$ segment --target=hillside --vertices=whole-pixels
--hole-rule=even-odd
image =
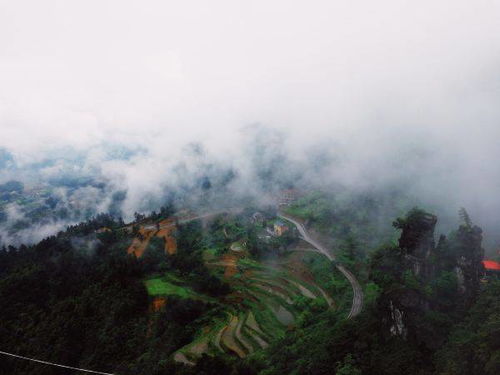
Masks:
[[[225,213],[202,213],[178,212],[165,208],[148,216],[138,214],[136,222],[125,224],[105,214],[74,226],[33,246],[11,247],[0,252],[0,340],[2,347],[18,354],[72,366],[120,374],[366,374],[495,374],[498,368],[493,327],[483,332],[477,325],[477,315],[491,327],[497,326],[500,313],[494,297],[499,284],[493,277],[483,282],[481,239],[476,228],[468,221],[446,240],[424,243],[421,239],[434,237],[434,229],[426,220],[435,218],[420,210],[414,210],[394,223],[402,231],[399,244],[384,242],[362,233],[377,231],[369,219],[380,211],[376,204],[362,214],[353,206],[350,211],[322,204],[325,197],[314,192],[283,208],[288,214],[305,223],[305,230],[329,248],[332,258],[302,238],[295,225],[280,218],[275,208],[247,208]],[[0,368],[1,374],[68,374],[63,369],[7,358]],[[360,284],[364,296],[359,315],[348,318],[353,305],[353,285],[339,269],[349,269]],[[454,361],[466,353],[475,363],[473,367],[455,366]],[[349,224],[349,230],[334,229],[336,222]],[[481,347],[473,347],[482,337]]]

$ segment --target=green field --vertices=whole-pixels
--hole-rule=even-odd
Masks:
[[[183,298],[188,298],[193,296],[194,294],[190,289],[180,286],[173,284],[165,279],[164,277],[160,277],[151,279],[145,281],[146,286],[148,294],[152,296],[171,295],[176,295]]]

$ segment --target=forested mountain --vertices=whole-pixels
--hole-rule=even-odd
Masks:
[[[312,236],[331,247],[336,260],[332,262],[304,239],[298,227],[280,217],[276,208],[250,208],[224,213],[175,213],[171,206],[150,215],[137,215],[138,221],[127,224],[108,215],[101,215],[47,238],[35,245],[4,248],[0,251],[0,350],[62,364],[117,374],[426,374],[496,374],[500,371],[499,332],[500,327],[499,282],[494,275],[485,276],[483,266],[482,232],[463,210],[458,230],[435,241],[435,226],[438,218],[420,209],[413,209],[390,225],[374,226],[372,220],[380,211],[380,203],[362,204],[363,212],[356,205],[326,204],[325,195],[312,193],[281,209],[304,225]],[[69,374],[68,370],[6,357],[0,364],[0,374]],[[362,312],[350,319],[346,318],[352,305],[353,289],[337,266],[349,269],[362,287],[364,296]]]

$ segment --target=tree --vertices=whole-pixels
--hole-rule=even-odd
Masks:
[[[462,207],[459,211],[459,216],[463,223],[467,228],[471,228],[472,226],[472,222],[468,213],[465,208]]]
[[[355,362],[351,353],[350,353],[345,356],[343,361],[338,363],[336,367],[336,371],[335,374],[338,375],[362,375],[362,373],[360,369],[355,366]]]
[[[141,214],[137,212],[135,212],[134,215],[135,221],[138,222],[139,222],[145,219],[145,215],[143,214]]]

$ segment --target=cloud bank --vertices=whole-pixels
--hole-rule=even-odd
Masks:
[[[104,210],[112,204],[112,194],[127,191],[121,206],[126,216],[160,202],[168,188],[190,185],[210,173],[221,177],[234,170],[231,189],[242,195],[262,193],[255,177],[271,164],[284,180],[324,187],[339,183],[360,191],[402,184],[433,206],[449,206],[454,213],[462,205],[491,233],[500,232],[496,223],[500,206],[497,190],[499,185],[500,89],[500,4],[496,1],[426,1],[279,1],[114,1],[0,0],[0,148],[6,149],[16,167],[1,169],[0,183],[15,177],[34,184],[57,179],[59,175],[88,176],[106,182],[106,190],[88,187],[77,196]]]

